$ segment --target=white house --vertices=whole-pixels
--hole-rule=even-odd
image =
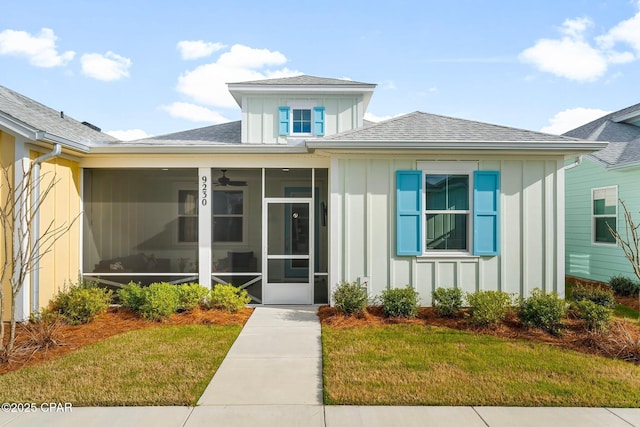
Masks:
[[[62,154],[44,163],[66,164],[70,177],[59,191],[66,203],[53,203],[52,218],[82,212],[82,222],[69,244],[76,249],[59,249],[72,257],[63,272],[72,278],[77,274],[114,286],[134,280],[144,282],[163,280],[178,283],[196,281],[207,286],[228,281],[247,290],[257,304],[313,304],[329,302],[332,289],[342,281],[359,281],[367,286],[372,297],[389,287],[414,286],[424,305],[431,305],[431,291],[438,287],[458,287],[466,291],[498,289],[526,296],[535,286],[564,294],[564,159],[603,148],[607,144],[416,112],[378,123],[364,121],[364,114],[376,86],[372,84],[307,76],[294,77],[228,84],[229,89],[242,111],[242,120],[127,143],[119,141],[3,87],[0,99],[0,128],[2,140],[23,148],[2,155],[4,164],[61,146]],[[78,127],[86,129],[91,137],[73,136]],[[53,284],[48,279],[45,286],[61,286],[57,275]],[[40,303],[53,291],[39,292]],[[43,269],[40,275],[41,280],[52,273]]]

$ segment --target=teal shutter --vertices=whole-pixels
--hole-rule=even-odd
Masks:
[[[279,135],[284,136],[289,135],[289,128],[290,118],[289,120],[290,112],[290,108],[282,105],[279,109]]]
[[[500,175],[499,171],[474,171],[474,193],[473,222],[474,234],[473,245],[473,251],[474,255],[483,256],[492,256],[499,255],[500,231],[500,208],[499,204],[500,198]]]
[[[423,221],[422,204],[422,171],[418,170],[396,171],[396,252],[398,256],[414,256],[422,254],[422,225]]]
[[[316,136],[324,136],[325,132],[325,107],[314,107],[314,123],[313,134]]]

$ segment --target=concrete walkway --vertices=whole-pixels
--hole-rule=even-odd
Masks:
[[[575,427],[640,427],[640,409],[572,408],[451,407],[322,406],[322,367],[320,329],[315,307],[257,307],[195,407],[149,407],[73,408],[71,412],[55,412],[15,413],[0,411],[0,427],[41,426],[93,426],[102,427],[157,426],[161,427],[240,426],[281,426],[328,427],[349,426],[376,427],[400,425],[404,427],[420,426],[509,427],[516,426]]]

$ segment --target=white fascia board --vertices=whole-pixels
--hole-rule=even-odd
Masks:
[[[633,122],[640,119],[640,109],[637,109],[626,114],[615,118],[614,121],[618,123],[631,122]]]
[[[41,141],[54,144],[58,143],[65,147],[84,152],[89,152],[89,147],[90,146],[39,130],[19,120],[0,112],[0,126],[4,127],[14,133],[32,141]]]
[[[606,148],[607,142],[594,141],[576,143],[572,141],[544,142],[503,141],[505,142],[485,141],[452,140],[443,142],[435,141],[342,141],[337,140],[327,141],[319,141],[307,140],[306,146],[313,150],[319,149],[335,151],[352,150],[363,150],[368,151],[373,150],[392,151],[423,150],[474,151],[497,151],[510,152],[531,151],[535,152],[546,151],[576,154],[586,154]]]
[[[294,154],[305,154],[309,152],[308,148],[304,145],[298,146],[255,144],[251,145],[245,144],[239,144],[231,146],[221,145],[160,145],[143,145],[122,143],[114,146],[92,146],[90,150],[91,154],[275,154],[283,154],[287,153]]]
[[[229,91],[241,108],[242,106],[242,97],[247,95],[262,94],[291,95],[291,94],[300,95],[308,95],[315,96],[323,94],[329,94],[362,95],[364,100],[365,111],[376,87],[376,84],[356,85],[311,85],[307,86],[283,85],[266,85],[262,86],[250,85],[238,85],[228,84]]]

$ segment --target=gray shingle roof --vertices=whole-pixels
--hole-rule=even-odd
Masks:
[[[228,83],[231,85],[235,84],[242,85],[320,85],[359,86],[365,85],[372,86],[377,86],[374,84],[366,83],[342,79],[326,78],[307,75],[299,75],[299,76],[280,78],[269,79],[232,83]]]
[[[606,115],[602,117],[570,131],[567,132],[563,135],[594,141],[609,141],[609,145],[604,149],[588,155],[609,167],[616,166],[621,166],[640,163],[640,127],[630,124],[616,121],[624,117],[633,112],[640,111],[640,104],[636,104]]]
[[[71,141],[85,144],[89,144],[97,142],[108,142],[117,141],[117,139],[105,133],[99,132],[87,126],[65,114],[63,119],[60,111],[55,110],[7,88],[0,85],[0,112],[18,121],[27,126]]]
[[[431,114],[417,111],[411,113],[374,124],[370,126],[337,134],[324,138],[325,140],[342,141],[421,141],[425,142],[434,141],[440,142],[471,141],[513,142],[520,141],[534,142],[569,141],[575,141],[574,138],[560,136],[461,119]]]
[[[202,145],[235,144],[241,144],[241,121],[232,122],[215,125],[184,131],[142,139],[125,143],[126,145],[136,144],[163,145],[161,144]]]

